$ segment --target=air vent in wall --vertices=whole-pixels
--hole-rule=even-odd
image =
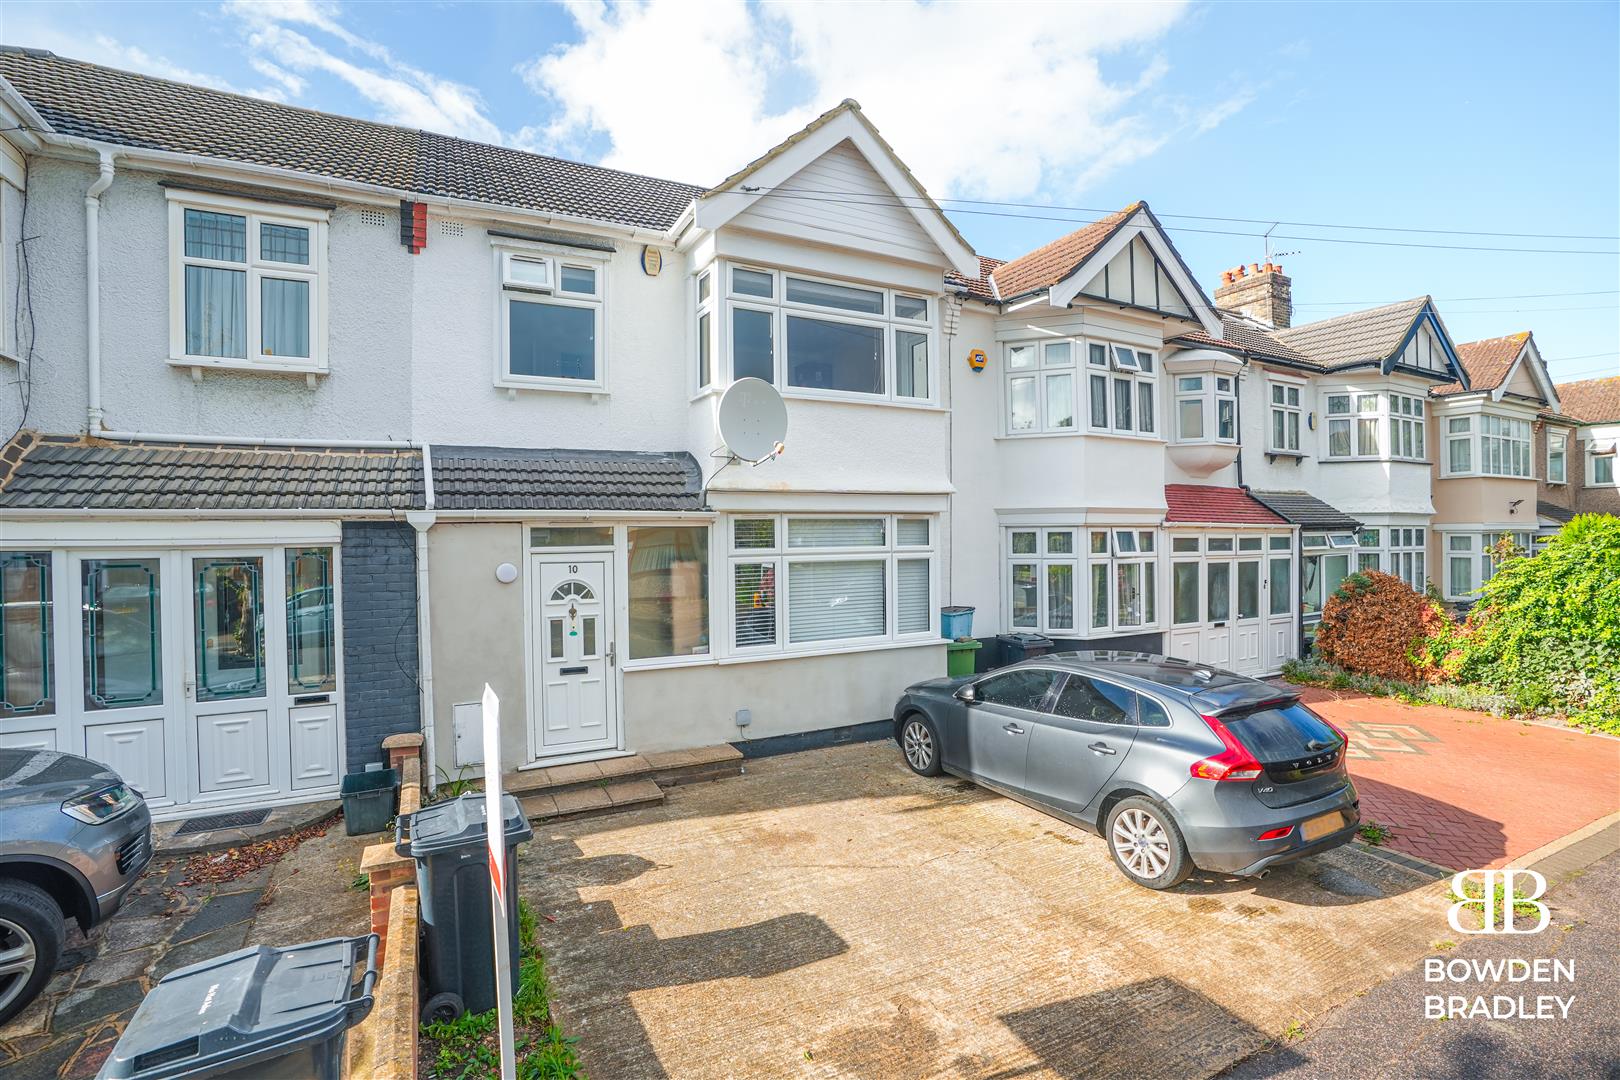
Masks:
[[[376,226],[386,226],[388,222],[388,217],[383,211],[371,209],[362,209],[360,215],[362,222],[367,225]]]
[[[463,224],[456,221],[444,220],[440,220],[438,224],[442,235],[458,237],[463,236],[465,229]]]

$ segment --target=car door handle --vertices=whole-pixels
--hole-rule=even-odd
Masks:
[[[1117,754],[1117,750],[1103,742],[1096,742],[1089,745],[1089,749],[1100,754],[1113,755]]]
[[[1011,734],[1020,735],[1024,733],[1024,729],[1015,723],[1009,723],[1003,726],[1003,730]]]

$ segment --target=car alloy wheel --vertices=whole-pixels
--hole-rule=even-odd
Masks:
[[[9,920],[0,917],[0,1013],[13,1002],[28,984],[35,970],[38,959],[33,938],[24,928]]]
[[[1155,879],[1163,875],[1171,861],[1171,839],[1163,824],[1154,815],[1143,809],[1132,807],[1119,814],[1114,823],[1110,838],[1116,855],[1121,864],[1131,873],[1142,879]]]
[[[932,767],[936,750],[933,735],[927,725],[918,719],[913,719],[906,724],[902,733],[902,750],[908,762],[914,770],[920,773],[926,772]]]

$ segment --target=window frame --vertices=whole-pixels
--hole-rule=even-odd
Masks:
[[[1099,337],[1084,336],[1070,339],[1074,344],[1075,389],[1078,399],[1075,432],[1154,441],[1165,441],[1161,432],[1159,378],[1161,368],[1159,350]],[[1130,413],[1128,426],[1119,426],[1121,387]],[[1100,364],[1093,361],[1093,349],[1101,348],[1104,362]],[[1102,406],[1102,424],[1093,421],[1098,403]],[[1103,383],[1100,395],[1095,386],[1098,379]],[[1151,409],[1143,412],[1144,396]]]
[[[718,338],[714,364],[713,386],[728,386],[736,377],[732,310],[740,307],[772,315],[772,383],[784,397],[859,402],[917,408],[940,408],[941,383],[947,372],[940,351],[940,313],[942,297],[922,290],[881,285],[748,261],[717,259],[704,269],[715,273]],[[789,381],[790,361],[787,332],[790,316],[880,329],[882,393],[791,385]],[[786,298],[789,277],[812,283],[872,292],[882,296],[882,313],[865,313]],[[898,393],[900,360],[897,331],[925,336],[927,395],[906,396]],[[771,276],[771,297],[735,291],[736,270]],[[926,319],[896,315],[898,298],[921,300],[926,306]]]
[[[725,570],[721,604],[728,655],[739,657],[795,656],[844,651],[869,645],[923,643],[940,640],[936,614],[939,607],[940,533],[937,515],[911,512],[773,513],[735,512],[718,519]],[[796,564],[855,561],[880,559],[884,564],[884,630],[883,634],[821,639],[794,644],[791,637],[791,567]],[[738,643],[736,595],[738,566],[758,564],[770,566],[775,580],[773,642],[746,646]],[[794,520],[882,520],[884,533],[883,544],[794,546],[789,543],[789,531]],[[899,564],[924,560],[928,567],[928,623],[922,630],[900,631]],[[772,527],[771,545],[744,547],[737,544],[737,524],[746,521],[771,521]],[[899,534],[901,521],[926,521],[929,535],[926,544],[902,543]]]
[[[169,364],[182,367],[321,375],[328,373],[328,247],[330,212],[324,209],[171,188],[167,190],[169,256]],[[192,265],[240,271],[246,275],[246,357],[216,357],[186,352],[185,266]],[[262,281],[267,279],[308,281],[310,292],[309,357],[266,357],[262,351]],[[244,217],[246,230],[244,260],[241,264],[185,255],[185,214],[187,210]],[[263,259],[260,255],[262,224],[289,226],[309,230],[309,264],[292,264]]]
[[[1240,441],[1241,435],[1238,423],[1238,384],[1236,375],[1215,370],[1170,372],[1174,380],[1175,427],[1173,441],[1178,444],[1236,446]],[[1196,437],[1184,434],[1182,422],[1182,405],[1192,401],[1198,401],[1201,432]],[[1226,436],[1221,435],[1222,403],[1229,405],[1232,432]],[[1188,389],[1183,386],[1184,380],[1199,380],[1198,389]]]
[[[1610,488],[1618,486],[1615,465],[1618,455],[1612,450],[1606,453],[1599,452],[1594,441],[1584,440],[1585,467],[1583,471],[1583,486],[1587,488]],[[1606,482],[1597,478],[1597,467],[1600,460],[1607,462],[1610,476]]]
[[[491,237],[491,246],[494,259],[494,386],[510,391],[532,390],[600,395],[608,393],[608,322],[605,316],[608,299],[608,257],[557,246]],[[514,302],[592,310],[594,319],[594,378],[588,380],[551,376],[516,375],[510,371],[510,305]],[[512,258],[549,264],[549,284],[544,286],[508,282],[507,267]],[[565,267],[591,270],[595,276],[595,293],[587,294],[562,289],[561,272]]]
[[[1078,359],[1082,349],[1073,338],[1026,338],[1002,342],[1002,432],[1009,437],[1021,438],[1043,435],[1076,435],[1082,432],[1082,411],[1086,397],[1079,389],[1082,365]],[[1014,429],[1012,410],[1012,386],[1014,381],[1030,379],[1034,386],[1034,426],[1027,429]],[[1050,405],[1049,382],[1066,376],[1069,380],[1070,425],[1054,427],[1048,423]],[[1035,360],[1031,366],[1016,368],[1010,365],[1014,349],[1033,348]],[[1068,345],[1069,353],[1067,360],[1050,360],[1054,346]]]
[[[1303,455],[1304,399],[1306,384],[1300,381],[1280,378],[1269,374],[1267,380],[1268,424],[1266,438],[1269,452],[1275,453]],[[1278,417],[1282,418],[1282,431],[1284,438],[1280,444],[1276,438]]]
[[[1441,477],[1486,477],[1510,479],[1535,479],[1534,425],[1529,419],[1504,413],[1483,410],[1446,417],[1445,455],[1442,465]],[[1468,456],[1467,469],[1454,469],[1453,446],[1464,445]],[[1493,454],[1506,465],[1505,469],[1491,466],[1490,461]],[[1515,462],[1523,463],[1523,471],[1515,471]]]
[[[1546,473],[1545,480],[1549,485],[1563,485],[1568,483],[1569,433],[1565,431],[1554,431],[1549,429],[1547,433],[1547,450],[1545,466]],[[1558,466],[1556,478],[1553,465],[1555,458],[1555,453]]]

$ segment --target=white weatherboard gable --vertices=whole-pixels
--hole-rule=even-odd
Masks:
[[[942,262],[961,274],[977,278],[980,269],[976,255],[951,227],[861,116],[852,109],[845,109],[733,182],[727,190],[702,197],[693,218],[697,228],[713,231],[732,223],[761,203],[796,204],[804,212],[795,229],[783,211],[759,208],[749,222],[756,229],[769,220],[769,227],[826,243],[872,250],[874,237],[847,233],[847,219],[828,228],[828,210],[842,206],[846,210],[876,211],[877,196],[887,195],[897,200],[890,220],[909,216],[938,252],[930,261]],[[803,198],[766,195],[777,189],[794,187],[796,177],[808,191]],[[895,245],[896,256],[918,262],[919,252],[906,245]],[[882,187],[867,180],[854,159],[861,159]],[[831,160],[821,165],[821,159],[831,154]]]
[[[1138,210],[1109,240],[1095,251],[1072,274],[1049,289],[1050,305],[1065,308],[1083,293],[1108,302],[1123,302],[1114,297],[1094,296],[1092,282],[1140,237],[1159,265],[1155,274],[1162,273],[1189,311],[1184,317],[1194,318],[1209,336],[1220,338],[1224,332],[1219,316],[1204,299],[1201,291],[1189,275],[1170,243],[1144,208]],[[1173,309],[1159,309],[1181,314]]]
[[[1129,304],[1193,318],[1191,307],[1171,280],[1141,234],[1137,234],[1079,291],[1083,296]]]

